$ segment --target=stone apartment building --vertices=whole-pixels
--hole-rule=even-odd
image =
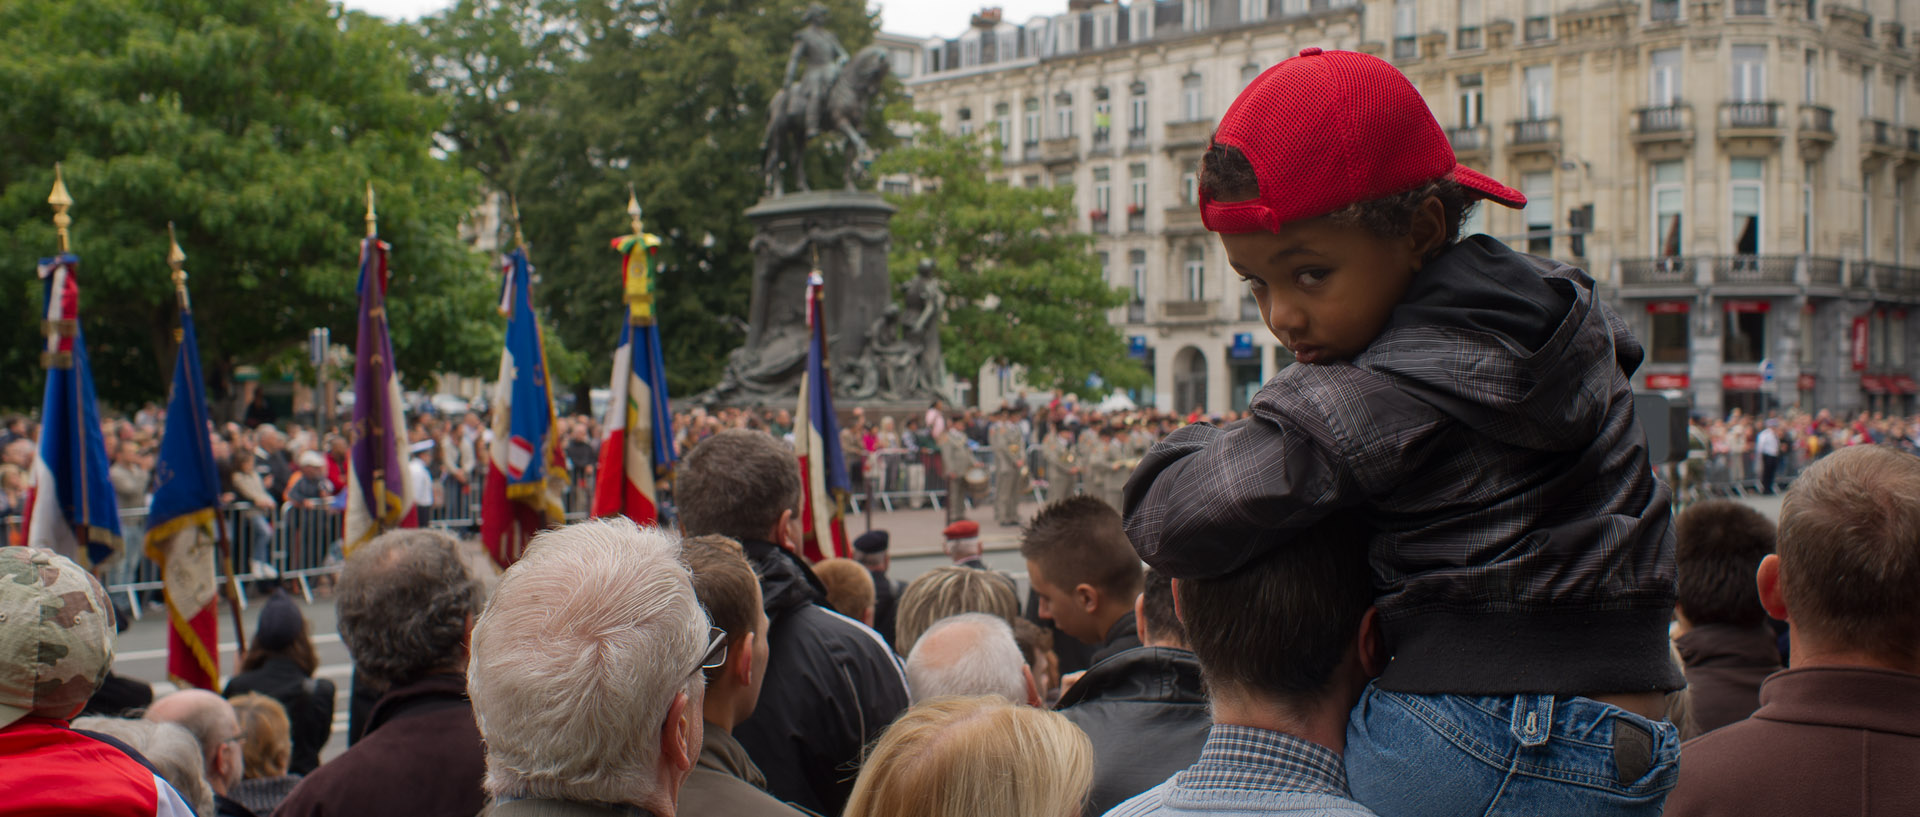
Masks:
[[[1649,0],[1643,4],[1550,0],[1142,0],[1128,3],[1071,1],[1062,13],[1015,23],[990,8],[972,16],[960,36],[922,41],[907,86],[917,107],[940,114],[945,127],[986,133],[1001,142],[1008,183],[1074,186],[1079,219],[1114,286],[1131,289],[1135,300],[1110,316],[1156,379],[1141,399],[1169,409],[1236,410],[1290,358],[1261,325],[1252,302],[1199,220],[1194,194],[1197,160],[1221,112],[1257,73],[1308,46],[1366,51],[1393,61],[1420,87],[1463,162],[1521,189],[1531,200],[1526,210],[1481,209],[1468,227],[1589,269],[1649,350],[1636,387],[1687,392],[1702,414],[1783,406],[1913,411],[1920,352],[1907,328],[1908,310],[1920,302],[1920,231],[1912,225],[1920,130],[1914,106],[1920,49],[1905,27],[1920,17],[1920,0]]]

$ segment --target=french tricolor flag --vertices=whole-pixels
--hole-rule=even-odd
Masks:
[[[623,279],[629,311],[615,355],[609,399],[604,420],[606,436],[601,445],[592,507],[594,517],[624,515],[641,525],[657,524],[659,513],[657,480],[666,476],[677,461],[658,325],[654,320],[653,293],[658,238],[638,231],[613,243],[623,254]]]
[[[32,475],[32,489],[27,496],[25,545],[53,550],[92,570],[118,556],[123,546],[116,496],[108,475],[109,467],[79,314],[78,257],[65,253],[40,262],[37,273],[45,285],[44,327],[47,334],[43,363],[48,370],[42,410],[42,433]]]
[[[851,489],[834,406],[822,302],[824,276],[816,269],[809,277],[807,291],[807,318],[810,337],[806,368],[801,384],[796,431],[796,446],[803,483],[802,554],[813,563],[829,557],[848,557],[850,552],[842,514]]]
[[[553,432],[555,419],[542,336],[530,299],[531,267],[524,248],[516,248],[506,259],[502,303],[507,305],[508,326],[494,402],[493,437],[482,503],[482,540],[496,562],[504,568],[518,560],[535,532],[564,522],[565,465]]]

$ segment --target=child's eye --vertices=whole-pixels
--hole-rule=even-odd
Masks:
[[[1248,287],[1250,291],[1257,291],[1265,288],[1265,282],[1261,279],[1244,275],[1240,275],[1240,281]]]
[[[1307,268],[1295,271],[1295,277],[1298,284],[1303,287],[1312,287],[1320,285],[1331,274],[1331,270],[1323,268]]]

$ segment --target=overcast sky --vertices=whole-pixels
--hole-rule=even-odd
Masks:
[[[978,3],[957,3],[950,0],[869,0],[869,8],[880,10],[883,31],[916,36],[956,36],[967,28],[970,13],[983,5],[1001,6],[1008,21],[1022,23],[1034,15],[1059,13],[1065,10],[1066,0],[988,0]],[[450,4],[451,0],[343,0],[345,6],[394,19],[412,19],[441,10]],[[802,4],[799,0],[790,0],[797,10]]]

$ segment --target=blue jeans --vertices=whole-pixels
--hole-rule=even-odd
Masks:
[[[1383,817],[1540,817],[1547,815],[1658,816],[1678,776],[1680,743],[1676,727],[1666,721],[1652,721],[1614,706],[1582,697],[1542,695],[1486,696],[1397,694],[1369,685],[1350,715],[1345,761],[1352,796]]]

